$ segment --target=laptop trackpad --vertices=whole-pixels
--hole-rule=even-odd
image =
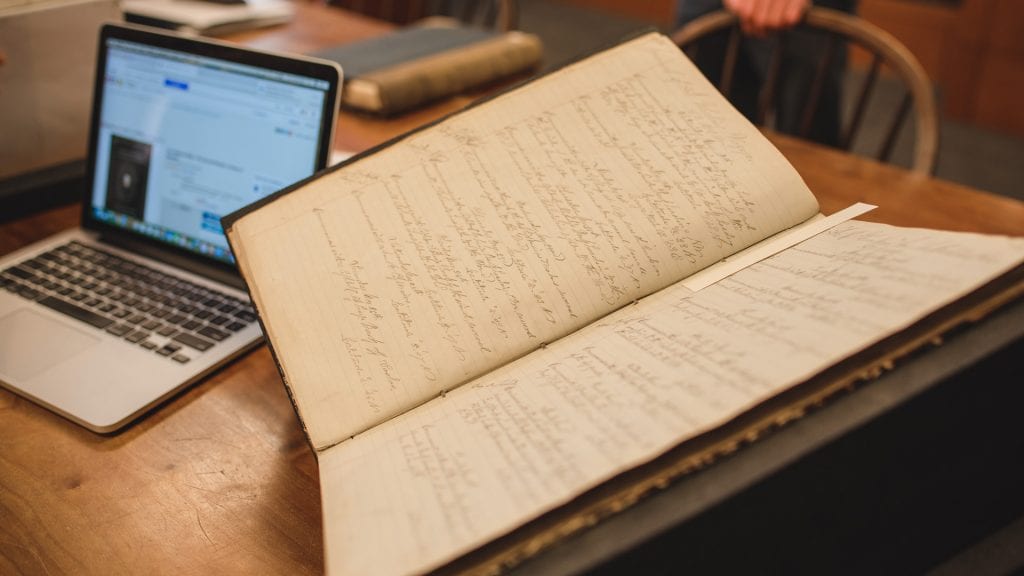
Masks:
[[[22,308],[0,319],[0,373],[7,374],[18,380],[26,380],[100,342],[100,339],[42,315],[30,309]]]

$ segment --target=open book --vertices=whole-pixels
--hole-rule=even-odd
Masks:
[[[225,219],[226,230],[296,410],[318,457],[327,570],[332,574],[402,574],[453,566],[486,547],[485,569],[513,563],[637,498],[642,491],[624,485],[618,499],[578,510],[584,496],[711,431],[724,430],[771,401],[811,386],[810,399],[871,370],[949,327],[943,313],[992,283],[1020,282],[1024,239],[911,229],[848,220],[791,247],[793,232],[819,223],[818,203],[795,171],[772,145],[728,104],[668,39],[653,32],[577,62],[349,161]],[[801,406],[791,406],[733,437],[750,438],[767,423],[791,417]],[[834,369],[853,357],[859,362],[837,378]]]

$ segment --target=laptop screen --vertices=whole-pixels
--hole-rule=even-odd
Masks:
[[[197,53],[191,41],[181,40],[194,49],[184,50],[105,35],[94,124],[89,217],[103,224],[227,264],[234,262],[220,225],[220,217],[304,178],[323,167],[332,123],[336,88],[329,80],[251,64],[221,58]]]

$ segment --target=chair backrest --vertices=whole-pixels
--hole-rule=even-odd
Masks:
[[[820,99],[827,71],[837,52],[845,47],[847,42],[864,50],[871,56],[871,64],[853,104],[851,119],[840,129],[839,146],[849,151],[859,130],[880,72],[885,68],[891,70],[902,82],[906,90],[903,100],[897,108],[876,157],[884,162],[889,160],[898,134],[912,104],[915,111],[915,144],[911,165],[912,171],[930,174],[934,173],[939,137],[935,95],[929,78],[914,55],[898,40],[888,33],[861,18],[825,8],[811,7],[799,26],[826,34],[828,41],[822,53],[802,111],[797,135],[806,137]],[[719,89],[728,99],[740,48],[741,33],[737,16],[722,9],[696,19],[671,34],[673,41],[691,57],[695,58],[701,39],[727,30],[728,36]],[[773,35],[767,75],[758,98],[755,123],[763,126],[776,101],[787,32],[783,31]]]
[[[503,31],[516,29],[518,22],[518,0],[326,0],[328,5],[336,6],[402,25],[408,24],[427,17],[436,16],[446,16],[454,18],[466,24]]]

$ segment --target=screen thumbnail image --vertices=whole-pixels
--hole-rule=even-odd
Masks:
[[[142,220],[144,216],[150,160],[152,148],[151,144],[114,135],[111,141],[105,207],[109,210]]]

